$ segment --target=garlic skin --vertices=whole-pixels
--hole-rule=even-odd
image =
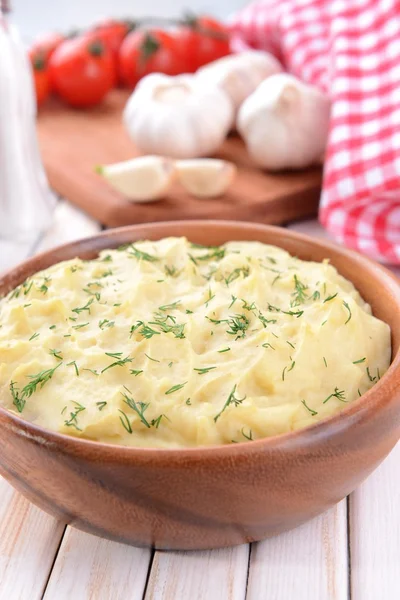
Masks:
[[[316,88],[306,84],[286,73],[272,75],[262,83],[253,94],[246,99],[238,112],[237,128],[246,143],[249,154],[258,166],[274,171],[288,168],[299,169],[322,162],[328,136],[330,112],[330,102],[329,97]]]
[[[158,156],[144,156],[121,162],[97,167],[96,171],[108,181],[112,186],[129,200],[136,203],[148,202],[158,200],[166,196],[172,184],[176,178],[176,172],[174,164],[172,160]]]
[[[233,163],[219,159],[194,159],[178,161],[176,163],[177,174],[180,184],[192,195],[198,198],[213,198],[223,195],[231,184],[237,172],[237,168]]]
[[[160,74],[153,74],[144,78],[131,95],[124,110],[123,119],[129,134],[138,150],[143,154],[157,154],[179,159],[195,158],[212,154],[220,147],[228,132],[233,118],[233,109],[230,99],[220,88],[202,83],[193,76],[187,75],[172,77]]]
[[[283,70],[282,66],[276,58],[270,53],[258,50],[250,50],[239,54],[230,55],[217,60],[199,69],[196,75],[201,82],[219,86],[231,99],[236,114],[241,105],[246,98],[255,91],[259,84],[268,77]]]

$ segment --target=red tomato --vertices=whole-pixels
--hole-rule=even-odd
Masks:
[[[133,31],[127,35],[121,46],[119,56],[119,70],[121,78],[124,84],[130,87],[134,87],[139,80],[144,76],[150,73],[159,72],[170,75],[176,75],[185,72],[186,66],[186,61],[182,47],[174,36],[160,29],[145,30]]]
[[[97,23],[84,34],[89,37],[101,40],[111,53],[117,56],[123,40],[129,32],[130,28],[129,24],[121,21],[110,19],[106,19]]]
[[[113,86],[115,79],[115,64],[111,54],[101,41],[88,39],[84,37],[65,41],[52,55],[49,65],[51,82],[55,90],[64,101],[75,107],[90,107],[99,103]]]
[[[30,50],[29,53],[29,57],[31,62],[33,73],[37,105],[38,107],[42,105],[49,95],[50,91],[50,80],[46,60],[41,53]]]
[[[64,40],[64,36],[58,33],[53,32],[49,32],[36,39],[31,48],[31,50],[34,54],[40,52],[45,59],[48,60],[55,50]]]
[[[193,72],[202,66],[229,54],[230,48],[229,32],[225,25],[210,17],[199,17],[198,19],[194,19],[185,26],[181,27],[176,34],[179,41],[184,50],[187,61],[187,70]]]

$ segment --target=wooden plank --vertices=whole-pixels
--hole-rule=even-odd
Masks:
[[[348,600],[347,523],[346,499],[328,511],[297,529],[276,537],[253,545],[251,554],[247,596],[247,600]]]
[[[228,600],[244,600],[246,596],[246,583],[248,567],[249,545],[243,545],[232,548],[211,551],[191,552],[156,552],[151,571],[145,600],[205,600],[209,599]]]
[[[400,580],[399,576],[400,554],[400,481],[399,474],[400,450],[399,443],[382,464],[350,497],[350,546],[352,571],[352,600],[398,600],[400,596]]]
[[[54,558],[64,530],[64,525],[34,506],[14,490],[4,479],[0,476],[0,600],[39,600],[42,596]]]
[[[71,110],[55,101],[46,106],[38,116],[38,132],[42,155],[49,180],[55,190],[92,216],[108,226],[117,226],[132,223],[190,218],[218,218],[252,220],[259,222],[278,223],[316,214],[321,184],[321,169],[318,167],[299,172],[269,174],[253,166],[240,139],[231,135],[224,143],[217,156],[231,160],[238,165],[238,176],[226,195],[216,199],[195,199],[178,186],[174,186],[166,200],[144,204],[131,204],[108,185],[106,181],[94,172],[95,165],[117,162],[138,155],[122,123],[122,110],[128,96],[125,90],[114,90],[103,104],[89,111]]]
[[[144,592],[151,555],[151,551],[147,549],[140,549],[102,539],[68,527],[62,543],[43,600],[86,600],[90,598],[106,600],[141,600]]]
[[[4,479],[0,477],[0,600],[33,600],[41,598],[45,587],[65,528],[64,524],[43,512],[27,501],[8,484]],[[99,225],[66,202],[60,202],[55,209],[53,225],[42,238],[36,249],[38,251],[81,237],[95,233],[100,229]],[[15,264],[25,259],[33,250],[38,240],[36,238],[24,243],[17,243],[0,240],[0,271],[10,268]]]

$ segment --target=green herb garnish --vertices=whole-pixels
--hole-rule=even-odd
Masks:
[[[233,404],[235,407],[242,403],[246,398],[246,394],[243,398],[238,398],[235,396],[236,388],[237,390],[237,385],[235,384],[224,405],[222,409],[214,418],[214,422],[216,422],[229,405]]]
[[[250,428],[249,433],[250,434],[246,434],[244,431],[244,426],[241,431],[242,434],[244,438],[250,441],[253,441],[252,431]]]
[[[61,354],[60,355],[61,350],[51,349],[50,348],[49,353],[52,355],[56,358],[60,360],[63,360],[63,358]]]
[[[249,319],[243,314],[237,314],[230,317],[228,321],[229,327],[227,333],[231,335],[236,335],[235,340],[246,337],[245,335],[250,323]]]
[[[291,306],[297,306],[305,302],[307,298],[307,297],[304,291],[308,289],[308,286],[306,285],[298,279],[297,275],[294,275],[294,284],[295,290],[292,294],[293,299],[291,303]]]
[[[130,421],[129,420],[125,412],[120,409],[118,409],[119,411],[122,415],[120,418],[121,423],[128,433],[132,434],[133,432]]]
[[[165,395],[168,395],[180,390],[181,389],[185,386],[187,382],[183,382],[185,383],[175,385],[173,386],[165,392]]]
[[[121,392],[125,403],[136,412],[140,419],[143,424],[148,428],[150,428],[150,425],[146,419],[144,414],[150,403],[136,402],[133,397],[129,396],[125,393]]]
[[[318,412],[312,409],[307,405],[305,400],[304,399],[300,401],[310,413],[313,417],[314,416],[318,414]]]
[[[141,374],[142,372],[143,374],[143,370],[139,370],[131,369],[130,372],[132,375],[137,376]]]
[[[76,363],[76,361],[71,361],[73,362],[67,363],[67,366],[73,365],[75,369],[76,375],[79,376],[79,371],[78,367]]]
[[[89,325],[89,322],[88,322],[81,324],[72,326],[73,329],[77,329],[77,330],[85,327]]]
[[[152,361],[155,362],[159,363],[160,361],[149,356],[148,354],[144,353],[147,358]]]
[[[113,358],[116,358],[117,360],[109,365],[103,369],[102,369],[101,373],[103,373],[109,369],[118,366],[123,366],[128,363],[132,362],[133,358],[132,358],[128,356],[124,358],[122,358],[122,353],[108,353],[106,352],[105,354]]]
[[[142,251],[136,248],[134,244],[133,244],[129,246],[127,250],[127,254],[139,260],[142,260],[150,262],[155,262],[160,261],[158,257]]]
[[[76,408],[74,412],[70,412],[70,417],[69,419],[64,421],[65,426],[69,427],[72,426],[79,431],[83,431],[78,427],[77,416],[83,411],[87,409],[76,401],[72,401]]]
[[[102,410],[107,404],[106,400],[101,402],[96,402],[96,406],[97,406],[99,411],[103,411]]]
[[[192,369],[202,375],[203,374],[207,373],[211,370],[216,369],[216,366],[210,366],[212,367],[198,368],[197,368]]]
[[[328,302],[332,300],[336,297],[337,297],[338,293],[336,293],[326,298],[325,299],[323,303],[324,303]]]
[[[366,357],[364,357],[358,360],[353,362],[352,364],[358,364],[362,363],[366,361]]]
[[[250,272],[250,271],[249,267],[245,266],[245,267],[236,268],[226,277],[224,279],[227,286],[234,281],[240,277],[240,275],[243,275],[243,278],[248,277]]]
[[[330,394],[323,402],[325,404],[330,398],[334,397],[343,402],[346,402],[345,395],[345,391],[343,390],[339,390],[336,386],[334,392],[335,393]]]
[[[103,329],[107,328],[114,327],[115,323],[114,321],[111,321],[107,319],[104,319],[99,321],[99,328],[103,330]]]
[[[344,324],[346,325],[350,320],[352,317],[352,313],[350,308],[347,302],[345,301],[343,301],[343,304],[348,312],[348,317]]]
[[[94,300],[93,298],[92,298],[88,300],[88,301],[85,305],[81,307],[77,307],[71,310],[75,313],[78,314],[79,314],[85,311],[87,311],[90,315],[90,306],[93,304]]]
[[[163,312],[174,309],[182,303],[178,300],[170,304],[164,305],[159,307],[159,310],[163,311]]]

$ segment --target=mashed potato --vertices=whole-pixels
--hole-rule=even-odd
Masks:
[[[296,430],[337,413],[373,386],[388,368],[391,355],[389,326],[376,318],[354,287],[328,263],[306,262],[293,257],[281,249],[255,242],[231,242],[219,247],[202,247],[190,243],[184,238],[169,238],[156,242],[143,241],[117,250],[103,251],[96,260],[86,261],[76,259],[60,263],[30,278],[0,301],[0,401],[2,406],[43,427],[63,433],[114,444],[171,448],[243,442]]]

